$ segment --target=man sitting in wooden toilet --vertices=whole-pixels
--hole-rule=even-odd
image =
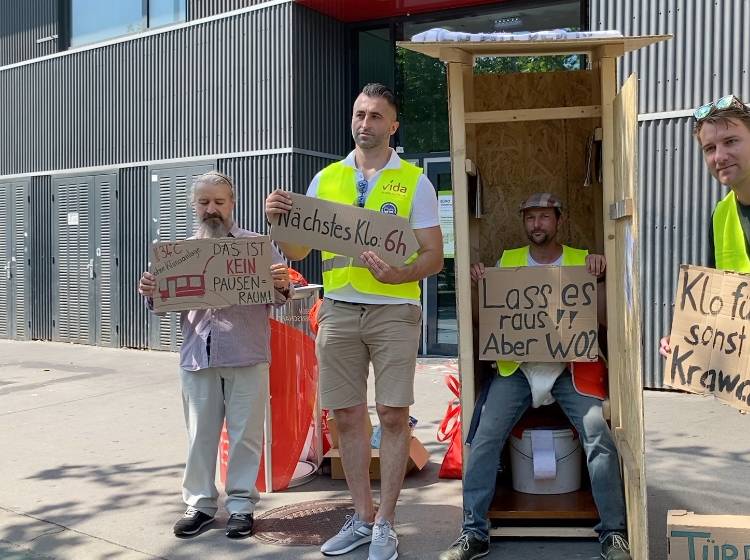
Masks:
[[[464,516],[461,536],[440,556],[440,560],[470,560],[487,555],[489,551],[489,531],[488,510],[495,495],[497,470],[501,452],[510,432],[528,408],[557,402],[579,434],[586,455],[593,496],[601,520],[596,528],[602,548],[601,557],[607,560],[631,560],[626,534],[626,511],[618,453],[602,410],[602,403],[606,395],[604,376],[582,376],[571,363],[530,362],[522,363],[498,361],[498,373],[483,391],[477,403],[467,439],[471,448],[465,472],[463,491]],[[603,281],[606,262],[604,257],[559,244],[557,234],[563,220],[563,207],[559,199],[551,193],[534,193],[519,206],[529,245],[503,251],[497,267],[514,267],[548,265],[563,266],[586,266],[588,272]],[[472,265],[471,274],[473,282],[484,276],[484,265],[480,262]]]

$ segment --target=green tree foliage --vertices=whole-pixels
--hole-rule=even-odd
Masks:
[[[400,80],[398,87],[401,107],[400,116],[401,127],[400,142],[407,153],[425,153],[439,151],[448,151],[450,147],[447,101],[447,73],[445,64],[438,60],[406,49],[396,48],[396,63]],[[495,57],[477,57],[474,70],[476,74],[556,71],[575,70],[582,68],[582,57],[578,55],[563,56]]]

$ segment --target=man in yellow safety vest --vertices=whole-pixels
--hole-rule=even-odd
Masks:
[[[496,490],[497,467],[502,449],[512,429],[530,406],[534,408],[557,401],[577,431],[586,455],[593,497],[600,515],[600,522],[596,527],[601,544],[601,556],[606,560],[631,560],[626,534],[626,513],[623,487],[617,450],[602,410],[602,402],[606,395],[606,380],[601,370],[594,367],[576,367],[583,364],[497,361],[498,373],[482,392],[478,400],[466,440],[471,449],[465,469],[463,492],[464,515],[462,531],[458,539],[440,555],[440,560],[472,560],[489,554],[489,532],[488,511]],[[589,272],[603,281],[606,264],[604,257],[560,244],[557,240],[557,234],[563,219],[561,201],[551,193],[534,193],[519,206],[529,244],[520,248],[504,250],[498,262],[498,267],[553,266],[585,266]],[[485,274],[482,262],[472,265],[471,274],[474,283]]]
[[[712,176],[722,184],[730,187],[729,193],[715,206],[709,231],[709,267],[743,273],[750,273],[750,109],[734,95],[728,95],[716,101],[698,107],[694,113],[695,120],[694,135],[702,149],[704,160]],[[669,335],[660,340],[660,354],[666,358],[671,351]]]
[[[396,503],[403,482],[409,447],[409,407],[414,401],[413,385],[417,353],[421,330],[420,281],[443,268],[442,236],[439,224],[437,197],[434,188],[421,169],[401,159],[390,146],[390,138],[398,128],[396,97],[390,89],[380,84],[367,84],[354,102],[351,128],[356,147],[345,159],[329,165],[315,176],[306,192],[308,196],[401,216],[409,220],[420,248],[403,267],[391,267],[372,251],[366,251],[357,259],[322,251],[322,267],[325,298],[319,311],[316,350],[319,365],[321,406],[333,410],[337,423],[342,463],[356,511],[336,535],[323,544],[320,551],[325,555],[341,555],[369,542],[369,560],[394,560],[397,556],[398,539],[393,527]],[[376,408],[381,426],[380,463],[381,485],[379,508],[375,510],[369,481],[370,445],[367,403],[367,380],[370,362],[374,370]],[[266,199],[266,211],[269,221],[292,208],[291,198],[281,190],[276,190]],[[308,255],[310,248],[281,242],[279,247],[290,259],[299,260]]]

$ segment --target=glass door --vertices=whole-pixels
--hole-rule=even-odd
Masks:
[[[429,277],[423,284],[424,327],[423,338],[423,353],[430,355],[456,356],[457,352],[457,328],[454,265],[453,220],[453,196],[450,157],[427,158],[423,160],[424,172],[437,190],[439,206],[440,224],[443,235],[444,266],[439,274]]]

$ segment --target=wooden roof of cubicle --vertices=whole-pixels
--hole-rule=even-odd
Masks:
[[[577,39],[542,41],[531,40],[527,41],[467,41],[419,42],[403,41],[397,42],[397,46],[436,58],[445,59],[446,49],[459,50],[471,56],[504,56],[508,57],[521,56],[561,55],[574,54],[605,54],[609,56],[619,56],[671,38],[671,35],[655,35],[651,36],[620,37],[585,39]]]

